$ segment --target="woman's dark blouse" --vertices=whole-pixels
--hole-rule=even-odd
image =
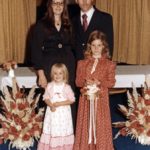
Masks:
[[[33,32],[33,38],[31,46],[32,47],[31,54],[31,59],[33,66],[36,70],[43,69],[45,74],[48,81],[50,81],[50,71],[53,64],[58,63],[63,63],[67,66],[69,73],[69,81],[72,86],[73,86],[75,74],[75,61],[72,50],[71,45],[71,34],[67,29],[66,31],[64,27],[62,24],[60,31],[57,30],[54,25],[51,24],[45,20],[41,20],[36,24],[34,29]]]

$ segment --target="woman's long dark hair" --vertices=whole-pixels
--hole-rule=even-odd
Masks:
[[[66,0],[63,0],[64,6],[64,7],[61,17],[62,24],[66,30],[70,30],[70,26],[71,26],[68,13]],[[55,24],[54,15],[52,7],[53,0],[48,0],[47,5],[47,11],[44,18],[47,22],[49,22],[54,25]]]

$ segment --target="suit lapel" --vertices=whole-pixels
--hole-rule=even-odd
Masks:
[[[77,28],[79,32],[78,33],[81,38],[84,34],[83,35],[84,32],[83,27],[81,22],[80,15],[78,15],[77,20]]]

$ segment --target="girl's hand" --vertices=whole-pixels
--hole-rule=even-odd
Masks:
[[[94,84],[94,83],[93,79],[89,79],[87,80],[86,81],[86,85],[90,85]]]
[[[57,109],[53,106],[49,108],[52,110],[50,111],[55,112],[56,110]]]
[[[59,107],[60,105],[60,103],[58,102],[56,102],[54,103],[53,104],[54,107]]]
[[[95,84],[100,85],[100,81],[99,80],[94,78],[93,81]]]
[[[94,79],[90,79],[86,80],[86,84],[89,85],[95,84],[100,85],[100,81],[98,79],[92,78]]]

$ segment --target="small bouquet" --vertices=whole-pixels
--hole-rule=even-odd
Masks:
[[[95,99],[98,95],[99,90],[100,90],[97,84],[88,84],[90,85],[86,85],[84,88],[84,92],[85,90],[84,95],[86,95],[88,100],[95,100]]]
[[[118,128],[120,128],[119,132],[116,134],[115,139],[120,135],[124,136],[128,136],[129,135],[134,139],[138,140],[138,142],[144,145],[150,145],[150,90],[149,88],[145,86],[144,89],[143,95],[138,94],[136,89],[133,85],[133,90],[132,94],[128,92],[127,91],[128,101],[128,107],[122,106],[124,105],[119,105],[119,109],[127,119],[126,121],[122,122],[117,122],[113,123],[113,127]]]
[[[34,96],[35,87],[33,87],[30,91],[28,95],[25,94],[25,92],[20,90],[17,85],[15,78],[12,78],[13,82],[13,85],[12,90],[8,90],[8,88],[4,88],[3,96],[0,97],[0,102],[4,111],[4,113],[0,115],[0,126],[1,124],[0,133],[0,143],[6,142],[7,140],[10,141],[9,146],[9,150],[12,145],[12,148],[16,147],[17,149],[22,150],[30,149],[30,148],[34,143],[34,139],[38,140],[40,136],[42,128],[42,124],[44,108],[39,109],[37,114],[35,111],[35,109],[39,100],[40,95]]]

